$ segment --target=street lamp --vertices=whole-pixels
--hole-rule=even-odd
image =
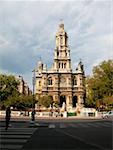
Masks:
[[[35,77],[36,79],[35,74],[35,69],[31,72],[33,72],[33,77],[32,81],[33,87],[33,96],[32,105],[32,109],[31,118],[34,123],[35,119],[35,79],[36,81]]]

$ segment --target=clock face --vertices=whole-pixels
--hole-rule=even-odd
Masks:
[[[61,79],[61,83],[65,83],[66,82],[66,78],[62,77]]]

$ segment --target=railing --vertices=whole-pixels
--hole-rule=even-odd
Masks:
[[[80,91],[84,91],[84,87],[74,87],[73,90]]]
[[[45,90],[51,91],[55,90],[59,90],[60,89],[62,91],[74,90],[75,91],[84,91],[84,87],[72,87],[74,88],[70,87],[58,87],[60,88],[56,87],[47,87],[47,89]]]
[[[53,87],[48,87],[47,90],[53,90]]]

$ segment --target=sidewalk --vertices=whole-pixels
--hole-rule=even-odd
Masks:
[[[35,120],[41,119],[42,120],[46,120],[44,119],[51,120],[60,120],[58,119],[63,120],[65,120],[78,119],[76,120],[81,119],[95,119],[93,120],[98,119],[102,119],[102,117],[101,116],[97,117],[89,117],[75,116],[71,116],[67,117],[35,117]],[[12,116],[11,119],[19,119],[22,120],[20,119],[24,120],[23,119],[27,120],[31,120],[31,116]],[[5,116],[0,116],[0,119],[5,119]]]

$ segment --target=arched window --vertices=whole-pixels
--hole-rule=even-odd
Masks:
[[[63,69],[63,65],[64,65],[62,62],[62,67]]]
[[[59,69],[60,67],[60,62],[59,64]]]
[[[65,109],[64,107],[65,110],[66,108],[66,96],[65,95],[61,95],[60,98],[60,103],[59,104],[61,108],[64,104]]]
[[[66,68],[66,63],[64,63],[64,68]]]
[[[78,97],[77,96],[73,96],[72,101],[72,106],[75,107],[76,107]]]
[[[41,81],[39,81],[39,86],[41,86]]]
[[[84,84],[82,82],[82,78],[80,78],[80,85]]]
[[[49,77],[48,80],[48,85],[52,85],[52,77]]]
[[[63,36],[61,36],[60,38],[61,46],[63,43]]]
[[[74,76],[73,81],[73,85],[77,85],[77,81],[76,76]]]

